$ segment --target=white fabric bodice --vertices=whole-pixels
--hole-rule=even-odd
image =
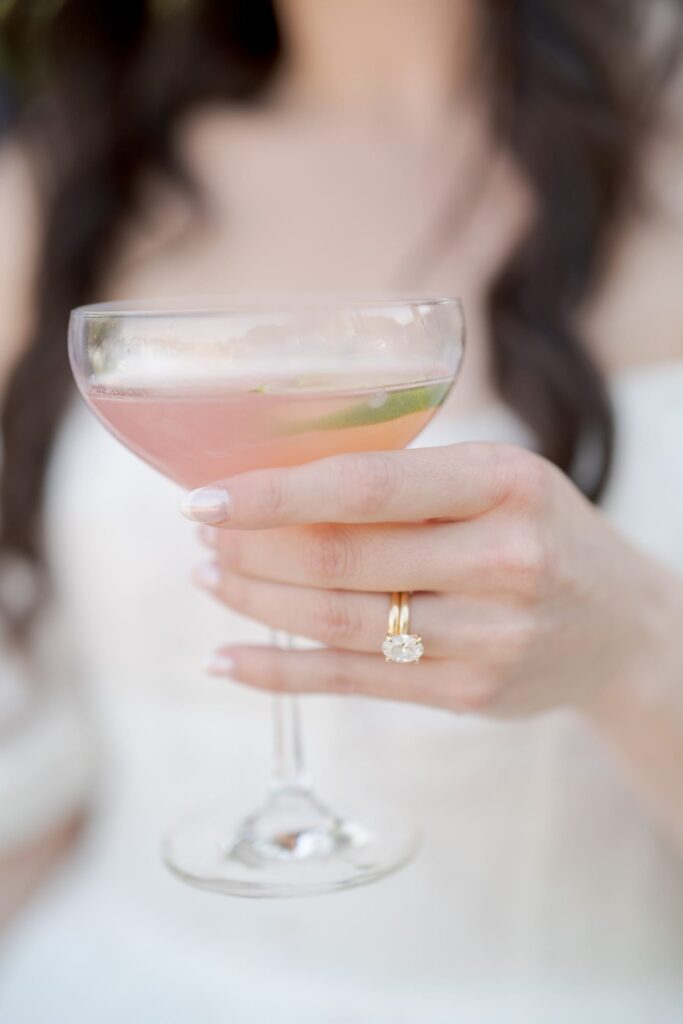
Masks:
[[[562,711],[532,721],[497,723],[427,709],[348,698],[309,697],[304,710],[311,767],[321,793],[343,803],[367,791],[401,806],[421,824],[424,840],[417,861],[400,873],[368,888],[310,900],[255,903],[210,896],[179,885],[162,868],[156,851],[163,828],[184,810],[220,797],[235,811],[251,809],[265,786],[270,726],[266,697],[204,676],[200,662],[217,645],[235,638],[262,638],[264,630],[231,614],[189,585],[189,571],[202,555],[193,529],[177,512],[179,490],[133,458],[78,405],[66,424],[54,462],[49,493],[49,545],[65,634],[74,639],[100,750],[95,810],[86,837],[64,872],[21,918],[7,939],[0,999],[0,1024],[116,1024],[128,1018],[151,1024],[261,1024],[274,1018],[306,1024],[494,1024],[679,1023],[683,1020],[683,869],[594,737],[574,715]],[[604,509],[627,535],[683,572],[683,363],[624,372],[612,384],[620,434],[615,471]],[[460,423],[455,396],[420,441],[439,445],[467,438],[526,441],[519,424],[501,408]]]

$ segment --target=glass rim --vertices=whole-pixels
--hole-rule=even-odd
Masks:
[[[71,310],[71,316],[85,319],[102,317],[141,318],[167,317],[171,315],[202,318],[239,316],[284,314],[304,311],[338,311],[354,309],[367,310],[420,307],[450,307],[462,311],[463,307],[462,300],[456,296],[415,296],[363,293],[352,293],[276,297],[264,296],[264,300],[237,298],[232,302],[229,297],[175,298],[132,300],[118,300],[82,305]]]

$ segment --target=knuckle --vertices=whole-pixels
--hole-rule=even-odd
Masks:
[[[324,592],[317,598],[314,614],[314,624],[315,634],[321,638],[322,642],[332,646],[349,641],[357,633],[358,623],[351,613],[347,603],[340,594]]]
[[[488,443],[474,442],[459,446],[466,451],[472,472],[478,474],[486,481],[490,506],[494,508],[508,502],[515,493],[518,480],[524,472],[526,461],[533,457],[531,453],[517,446],[504,443]]]
[[[512,490],[516,473],[515,466],[520,456],[520,451],[514,446],[503,444],[491,444],[483,446],[478,446],[480,459],[484,453],[485,462],[480,465],[479,471],[483,473],[488,481],[491,492],[491,501],[494,507],[506,501]]]
[[[514,665],[522,660],[529,652],[534,644],[536,637],[536,629],[534,620],[530,617],[520,617],[498,625],[491,632],[487,641],[487,649],[493,653],[497,666],[503,666]]]
[[[336,581],[343,581],[350,573],[353,567],[353,546],[348,531],[336,525],[324,525],[309,531],[303,549],[303,558],[306,569],[313,582],[328,585]]]
[[[289,677],[286,671],[281,657],[274,657],[269,661],[268,670],[264,678],[264,685],[266,689],[275,693],[280,693],[287,692],[289,688]]]
[[[553,565],[552,550],[547,538],[539,528],[526,528],[520,542],[516,562],[516,575],[518,591],[524,596],[535,598],[542,596],[546,590],[550,579],[553,574]]]
[[[339,483],[342,501],[346,510],[352,514],[364,516],[377,514],[384,508],[398,487],[399,478],[397,462],[380,453],[365,453],[344,461]]]
[[[327,689],[335,693],[344,694],[352,694],[357,692],[357,678],[355,674],[350,671],[346,658],[342,655],[332,655],[326,676]]]
[[[253,603],[252,598],[252,588],[246,579],[232,573],[225,573],[223,577],[221,589],[221,595],[226,603],[232,608],[246,614],[252,614]]]
[[[517,505],[529,510],[536,510],[544,507],[548,499],[550,491],[553,486],[555,473],[554,468],[547,460],[538,455],[520,448],[510,448],[508,455],[508,469],[510,485],[509,496]]]
[[[546,533],[536,521],[527,518],[515,528],[508,530],[503,540],[493,550],[494,569],[504,583],[505,587],[520,596],[532,599],[540,597],[545,591],[552,576],[554,563],[552,547]]]
[[[284,492],[282,476],[276,472],[266,472],[260,476],[257,494],[258,510],[259,517],[267,521],[277,518],[283,507],[284,501]]]

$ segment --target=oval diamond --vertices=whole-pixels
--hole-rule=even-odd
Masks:
[[[386,660],[398,663],[413,663],[419,661],[424,652],[423,642],[419,636],[414,634],[388,634],[382,645],[382,651]]]

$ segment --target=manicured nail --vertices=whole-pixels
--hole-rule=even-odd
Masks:
[[[217,529],[207,525],[201,525],[199,533],[201,543],[208,547],[213,549],[218,547],[219,532]]]
[[[210,674],[222,676],[225,675],[231,675],[235,667],[234,659],[227,654],[221,651],[217,651],[207,658],[204,664],[204,670]]]
[[[212,560],[201,564],[193,571],[193,577],[196,583],[210,590],[214,590],[218,588],[220,584],[222,576],[221,570],[219,564],[214,560]]]
[[[197,489],[189,493],[181,503],[181,512],[188,518],[194,521],[206,524],[216,524],[228,520],[230,514],[229,509],[230,501],[228,492],[223,488],[212,486]]]

